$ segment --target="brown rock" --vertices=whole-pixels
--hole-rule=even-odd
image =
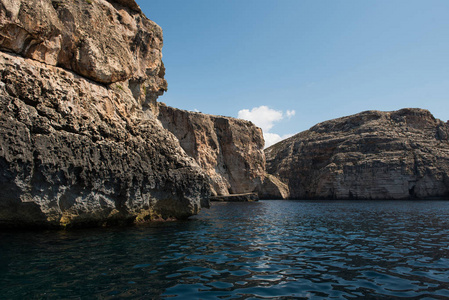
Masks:
[[[97,82],[108,84],[125,80],[132,90],[134,96],[144,102],[146,98],[156,99],[167,87],[163,77],[165,71],[161,59],[161,51],[163,43],[161,28],[142,14],[137,4],[133,0],[113,1],[98,1],[76,0],[71,1],[53,0],[0,0],[0,48],[51,65],[65,68]]]
[[[276,177],[270,174],[266,174],[264,179],[260,186],[257,188],[257,192],[260,198],[261,199],[272,200],[289,199],[290,195],[288,186]]]
[[[449,147],[448,136],[449,128],[447,124],[434,118],[429,111],[418,109],[403,109],[398,111],[390,112],[369,111],[350,116],[324,122],[279,143],[265,150],[268,173],[275,175],[288,185],[290,192],[290,198],[299,199],[323,198],[336,199],[389,199],[440,198],[449,197]]]
[[[160,102],[158,117],[164,127],[174,134],[187,154],[194,158],[205,171],[209,177],[213,195],[223,195],[247,193],[255,191],[265,177],[265,160],[263,150],[264,143],[261,129],[248,121],[226,117],[216,116],[182,110],[170,107]]]
[[[186,155],[173,135],[160,126],[159,122],[146,111],[136,109],[139,105],[130,91],[94,83],[73,73],[35,61],[0,52],[0,67],[2,71],[0,78],[0,190],[0,226],[97,226],[105,223],[134,221],[138,218],[185,218],[199,212],[200,208],[208,205],[209,190],[207,178],[194,160]]]
[[[139,5],[133,0],[107,0],[112,3],[117,3],[129,8],[136,11],[141,12]]]
[[[207,207],[210,193],[208,177],[193,159],[186,154],[175,137],[161,126],[151,110],[156,108],[156,97],[166,89],[163,64],[161,60],[162,32],[160,28],[132,7],[133,1],[123,1],[119,4],[100,1],[0,0],[0,124],[0,226],[25,227],[97,226],[114,223],[138,222],[158,218],[185,218],[199,212],[202,207]]]
[[[262,132],[250,122],[229,118],[190,113],[160,105],[155,100],[166,90],[165,69],[161,59],[162,29],[143,15],[133,0],[96,0],[0,0],[0,135],[0,227],[34,227],[101,226],[107,224],[135,222],[157,219],[183,219],[199,212],[202,207],[208,207],[210,194],[252,193],[264,179],[265,167]]]
[[[0,49],[6,50],[21,54],[21,55],[53,65],[57,65],[59,52],[61,51],[61,42],[63,29],[64,27],[50,1],[0,0]]]

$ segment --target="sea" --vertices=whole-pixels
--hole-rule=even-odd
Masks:
[[[266,200],[246,203],[213,203],[211,207],[186,221],[153,223],[148,225],[122,228],[107,228],[64,231],[0,231],[0,299],[449,299],[449,201],[302,201]]]

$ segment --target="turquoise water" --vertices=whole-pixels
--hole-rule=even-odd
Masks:
[[[259,299],[263,298],[276,299],[351,299],[364,298],[445,299],[449,297],[449,201],[412,202],[408,201],[262,201],[255,203],[217,203],[189,221],[154,224],[150,226],[113,229],[103,229],[51,232],[0,232],[0,299]]]

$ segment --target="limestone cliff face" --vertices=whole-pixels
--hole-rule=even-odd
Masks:
[[[266,174],[264,179],[261,183],[256,190],[260,199],[269,200],[273,200],[286,199],[290,198],[290,194],[288,186],[278,178],[271,174]]]
[[[161,29],[143,15],[134,1],[74,0],[69,1],[31,0],[0,0],[0,123],[0,226],[95,226],[113,222],[130,222],[156,218],[185,218],[199,212],[201,207],[208,206],[209,188],[208,177],[195,161],[184,152],[175,136],[163,128],[153,113],[157,96],[165,90],[164,69],[161,59],[162,35]]]
[[[253,192],[264,179],[265,171],[265,159],[263,150],[264,142],[261,129],[247,121],[227,117],[215,116],[182,110],[170,107],[160,102],[158,117],[162,124],[178,138],[181,145],[188,155],[194,158],[205,171],[210,179],[210,183],[213,195],[223,195]]]
[[[449,157],[448,124],[434,118],[429,111],[418,109],[403,109],[398,111],[390,112],[369,111],[350,116],[324,122],[266,149],[267,169],[268,173],[275,175],[288,185],[290,192],[290,198],[299,199],[321,198],[338,199],[391,199],[440,198],[449,197]]]
[[[90,1],[84,0],[0,0],[0,49],[16,53],[24,57],[39,61],[49,65],[61,67],[75,72],[98,83],[109,84],[120,81],[125,81],[138,101],[142,103],[147,99],[156,100],[157,96],[166,90],[166,83],[163,77],[165,70],[161,59],[162,39],[162,31],[160,27],[143,15],[134,0],[109,1],[101,0]]]

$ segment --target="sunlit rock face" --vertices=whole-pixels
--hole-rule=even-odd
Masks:
[[[201,208],[207,206],[210,192],[209,178],[194,159],[187,155],[174,135],[164,128],[154,114],[157,107],[156,98],[166,90],[165,71],[161,58],[162,30],[143,15],[134,1],[74,0],[70,1],[44,0],[0,0],[0,190],[0,226],[21,227],[101,226],[107,224],[137,222],[154,219],[185,218],[199,212]]]
[[[275,176],[271,174],[266,174],[264,179],[258,187],[257,187],[256,191],[258,194],[260,199],[271,200],[275,200],[288,199],[290,196],[289,187]]]
[[[160,103],[158,117],[162,124],[178,138],[181,145],[188,155],[194,158],[205,171],[210,180],[210,185],[213,195],[224,195],[254,192],[265,178],[265,159],[263,150],[264,142],[261,129],[248,121],[227,117],[210,115],[173,108]]]
[[[121,81],[126,81],[135,95],[141,102],[148,98],[156,99],[166,88],[166,82],[164,76],[165,69],[161,59],[161,51],[163,43],[161,28],[143,15],[134,0],[109,1],[101,0],[73,0],[69,1],[57,0],[0,0],[0,49],[16,53],[24,57],[39,61],[49,65],[65,68],[94,81],[100,83],[109,84]]]
[[[435,119],[429,111],[420,109],[404,109],[391,112],[367,111],[354,115],[320,123],[308,130],[300,133],[265,150],[267,162],[267,172],[276,176],[289,186],[290,198],[299,199],[414,199],[445,198],[449,197],[449,144],[448,139],[449,125],[440,120]]]

